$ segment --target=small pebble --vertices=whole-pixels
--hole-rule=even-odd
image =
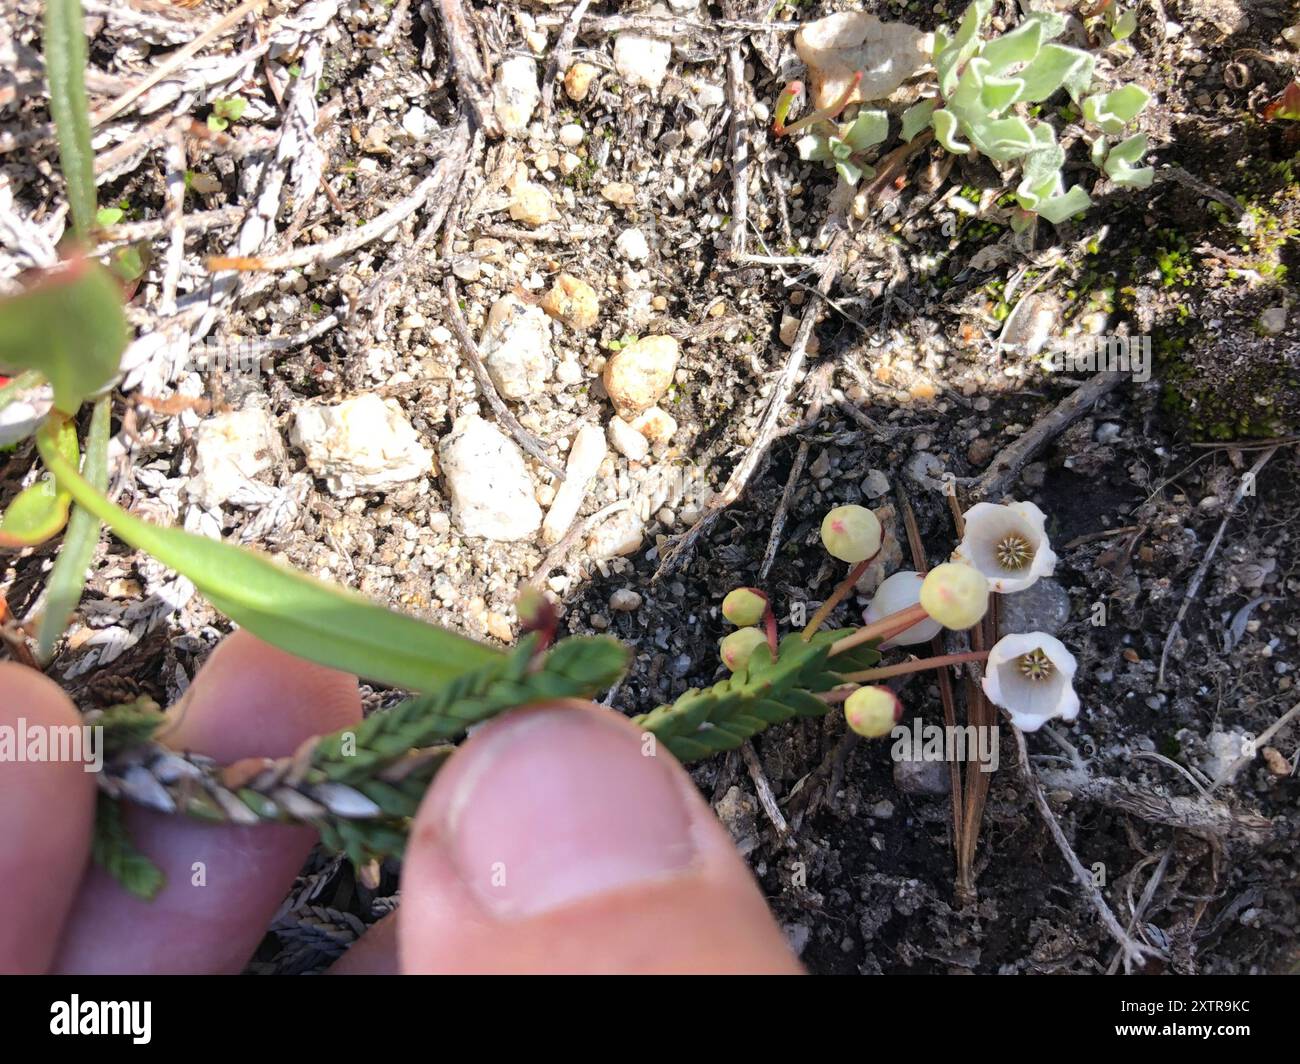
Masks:
[[[643,602],[643,597],[638,593],[630,589],[622,588],[613,592],[609,600],[609,607],[616,612],[633,612],[639,609]]]

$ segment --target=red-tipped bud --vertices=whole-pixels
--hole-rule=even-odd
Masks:
[[[758,624],[763,618],[768,606],[768,600],[766,594],[755,588],[737,588],[726,594],[721,607],[723,615],[729,622],[738,626],[746,627]]]
[[[971,628],[984,616],[988,609],[989,593],[988,581],[982,573],[968,565],[950,562],[939,565],[927,574],[922,584],[919,597],[920,604],[933,619],[948,629],[959,630]]]
[[[844,704],[845,720],[852,731],[866,738],[878,738],[888,735],[901,718],[903,711],[902,703],[891,689],[881,686],[861,687],[852,693]]]
[[[737,672],[747,665],[752,655],[761,647],[766,648],[767,641],[763,633],[757,628],[750,627],[740,629],[726,636],[720,643],[720,654],[723,664],[732,672]]]
[[[832,556],[855,565],[875,555],[881,547],[882,531],[880,523],[872,511],[858,505],[845,505],[831,510],[824,518],[821,528],[821,537],[824,547]]]

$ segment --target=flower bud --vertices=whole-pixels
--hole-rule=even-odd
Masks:
[[[733,624],[740,626],[751,626],[759,623],[764,617],[768,603],[766,595],[755,588],[735,588],[725,596],[721,608],[724,617]]]
[[[883,686],[860,687],[852,693],[844,704],[844,712],[849,728],[857,734],[866,738],[879,738],[889,734],[902,716],[903,708],[902,703],[891,689]]]
[[[866,560],[877,553],[881,545],[882,533],[879,521],[869,509],[855,505],[845,505],[831,510],[824,518],[821,528],[821,537],[824,547],[832,556],[852,564]]]
[[[982,573],[968,565],[950,562],[939,565],[925,576],[920,592],[919,602],[928,614],[946,628],[954,630],[969,629],[987,613],[989,594],[988,582]]]
[[[748,627],[739,629],[722,639],[720,645],[720,653],[723,664],[732,672],[737,672],[746,666],[755,650],[761,646],[766,646],[766,638],[758,628]]]

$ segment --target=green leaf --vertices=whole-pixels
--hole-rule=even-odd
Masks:
[[[853,152],[860,152],[885,141],[889,134],[889,122],[887,114],[881,110],[861,111],[856,119],[841,132],[842,138],[850,147]]]
[[[1052,197],[1039,205],[1036,209],[1037,214],[1053,224],[1058,224],[1087,209],[1093,202],[1081,186],[1075,185],[1065,194]]]
[[[910,142],[923,130],[929,127],[931,123],[931,118],[940,101],[936,98],[922,100],[905,110],[902,116],[902,126],[901,137],[906,142]]]
[[[0,522],[0,546],[14,548],[38,545],[58,534],[67,522],[71,498],[69,494],[58,487],[54,477],[46,477],[22,491],[11,501]],[[61,452],[64,460],[75,464],[78,455],[75,426],[65,422],[51,431],[51,449]]]
[[[84,400],[105,388],[115,375],[129,336],[119,284],[105,268],[85,258],[76,258],[47,273],[37,284],[17,295],[0,300],[0,371],[35,369],[44,375],[53,386],[55,406],[64,413],[73,414]]]
[[[107,227],[115,225],[125,217],[125,212],[122,208],[110,206],[111,207],[100,208],[96,213],[96,222],[99,227]]]
[[[939,109],[932,114],[932,122],[936,138],[943,148],[955,154],[967,154],[970,150],[970,144],[957,140],[958,122],[956,116],[946,109]]]
[[[836,170],[840,177],[850,186],[855,186],[863,176],[864,168],[858,164],[848,160],[841,160],[836,162]]]
[[[84,240],[95,226],[96,185],[94,177],[88,102],[84,79],[89,60],[80,0],[46,0],[42,43],[50,96],[50,108],[56,129],[62,170],[65,179],[71,217],[76,235]]]
[[[847,161],[854,152],[851,146],[837,137],[831,136],[828,141],[831,159],[840,162]]]
[[[1019,78],[1003,78],[986,76],[979,99],[987,115],[992,116],[1002,113],[1020,98],[1024,85],[1023,80]]]
[[[970,130],[972,139],[981,152],[997,162],[1006,162],[1024,155],[1033,150],[1036,142],[1027,122],[1018,116],[986,123]]]
[[[1110,17],[1110,31],[1116,42],[1121,41],[1130,36],[1137,29],[1137,17],[1134,9],[1117,7],[1112,9],[1112,13]]]
[[[802,160],[823,162],[831,160],[831,152],[829,140],[826,136],[810,133],[799,138],[796,142],[796,148]]]
[[[1117,134],[1144,109],[1151,97],[1146,89],[1136,84],[1127,84],[1108,93],[1090,96],[1083,100],[1082,107],[1085,120],[1110,135]]]
[[[1136,188],[1145,188],[1150,186],[1154,178],[1154,169],[1150,167],[1137,167],[1133,165],[1140,160],[1147,150],[1148,142],[1146,135],[1139,133],[1117,144],[1110,149],[1104,164],[1104,171],[1117,185]]]
[[[1091,54],[1078,49],[1053,43],[1044,45],[1035,59],[1018,73],[1024,84],[1020,99],[1029,103],[1042,102],[1064,86],[1073,98],[1077,101],[1080,95],[1087,90],[1095,65],[1095,59]]]
[[[1014,30],[987,42],[979,54],[989,62],[994,73],[1000,73],[1017,64],[1030,62],[1038,53],[1042,42],[1043,23],[1038,20],[1027,20]]]
[[[45,606],[38,628],[38,660],[45,665],[52,659],[54,649],[81,597],[88,569],[98,542],[101,526],[99,519],[80,505],[72,510],[64,540],[47,584]],[[110,399],[104,396],[95,403],[87,438],[82,473],[93,488],[102,493],[106,489],[108,477],[107,454],[110,435]]]
[[[471,640],[372,603],[353,591],[329,585],[256,552],[178,530],[153,526],[112,504],[76,473],[74,466],[58,454],[45,428],[36,437],[43,460],[76,502],[102,520],[123,540],[187,577],[214,606],[253,634],[297,656],[394,686],[426,691],[500,659],[500,652]]]
[[[947,98],[956,87],[959,70],[979,50],[980,44],[978,33],[992,8],[992,0],[975,0],[967,8],[956,33],[944,46],[935,56],[935,64],[941,91]],[[936,35],[936,46],[939,39]]]

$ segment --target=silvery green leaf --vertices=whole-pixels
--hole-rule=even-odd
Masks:
[[[1137,27],[1137,18],[1134,9],[1123,8],[1116,11],[1110,27],[1110,32],[1116,41],[1122,41],[1133,33]]]
[[[831,158],[838,162],[847,160],[853,155],[853,147],[839,138],[835,137],[831,137],[828,141],[829,150]]]
[[[836,170],[842,179],[851,186],[855,186],[862,176],[864,171],[862,167],[848,160],[841,160],[836,163]]]
[[[972,138],[982,152],[995,161],[1006,162],[1024,155],[1034,149],[1035,141],[1027,122],[1019,116],[985,123],[971,130]]]
[[[971,124],[987,119],[988,115],[981,98],[984,85],[984,75],[987,69],[987,63],[976,56],[967,63],[958,80],[955,89],[947,100],[947,109],[964,122]]]
[[[902,138],[905,142],[909,142],[923,130],[931,125],[931,118],[939,102],[937,98],[933,98],[921,101],[905,110],[902,116]]]
[[[882,110],[862,111],[843,133],[843,139],[855,153],[884,142],[887,138],[889,133],[889,122],[887,114]]]
[[[825,136],[814,134],[806,134],[798,139],[796,146],[800,158],[806,161],[827,161],[831,158],[828,140]]]
[[[1018,76],[1024,83],[1020,98],[1024,102],[1034,103],[1044,101],[1062,87],[1067,88],[1072,98],[1077,99],[1090,82],[1096,59],[1089,53],[1067,46],[1050,43],[1043,46],[1034,60],[1019,72]]]
[[[1041,41],[1047,42],[1052,40],[1064,32],[1068,24],[1067,17],[1058,12],[1050,11],[1035,11],[1027,16],[1026,21],[1036,21],[1042,26]]]
[[[967,9],[956,33],[940,53],[936,55],[935,64],[941,90],[945,97],[949,96],[955,87],[959,68],[978,52],[980,45],[978,34],[992,7],[992,0],[974,0]]]
[[[1040,204],[1036,209],[1037,214],[1053,224],[1057,224],[1090,207],[1093,202],[1081,186],[1075,185],[1067,193],[1055,196]]]
[[[1141,159],[1148,147],[1147,135],[1139,133],[1115,145],[1110,151],[1105,161],[1104,171],[1116,184],[1127,187],[1144,188],[1149,187],[1154,177],[1154,170],[1150,167],[1137,167],[1133,165]]]
[[[989,62],[993,72],[1000,73],[1018,64],[1030,62],[1038,53],[1042,40],[1043,24],[1037,20],[1027,20],[1014,30],[987,42],[981,50],[981,56]]]
[[[956,117],[949,111],[945,109],[939,109],[932,114],[932,122],[936,138],[942,147],[955,154],[967,154],[970,150],[970,145],[956,139],[959,124]]]
[[[1104,135],[1099,137],[1092,145],[1090,151],[1090,157],[1094,166],[1101,168],[1106,157],[1108,149],[1108,142]]]
[[[1090,96],[1083,100],[1083,114],[1086,121],[1112,135],[1117,134],[1144,109],[1150,99],[1150,93],[1138,84],[1127,84],[1108,93]]]
[[[1002,113],[1021,97],[1025,83],[1019,78],[1004,78],[988,76],[984,78],[984,83],[980,97],[985,113],[991,117]]]

